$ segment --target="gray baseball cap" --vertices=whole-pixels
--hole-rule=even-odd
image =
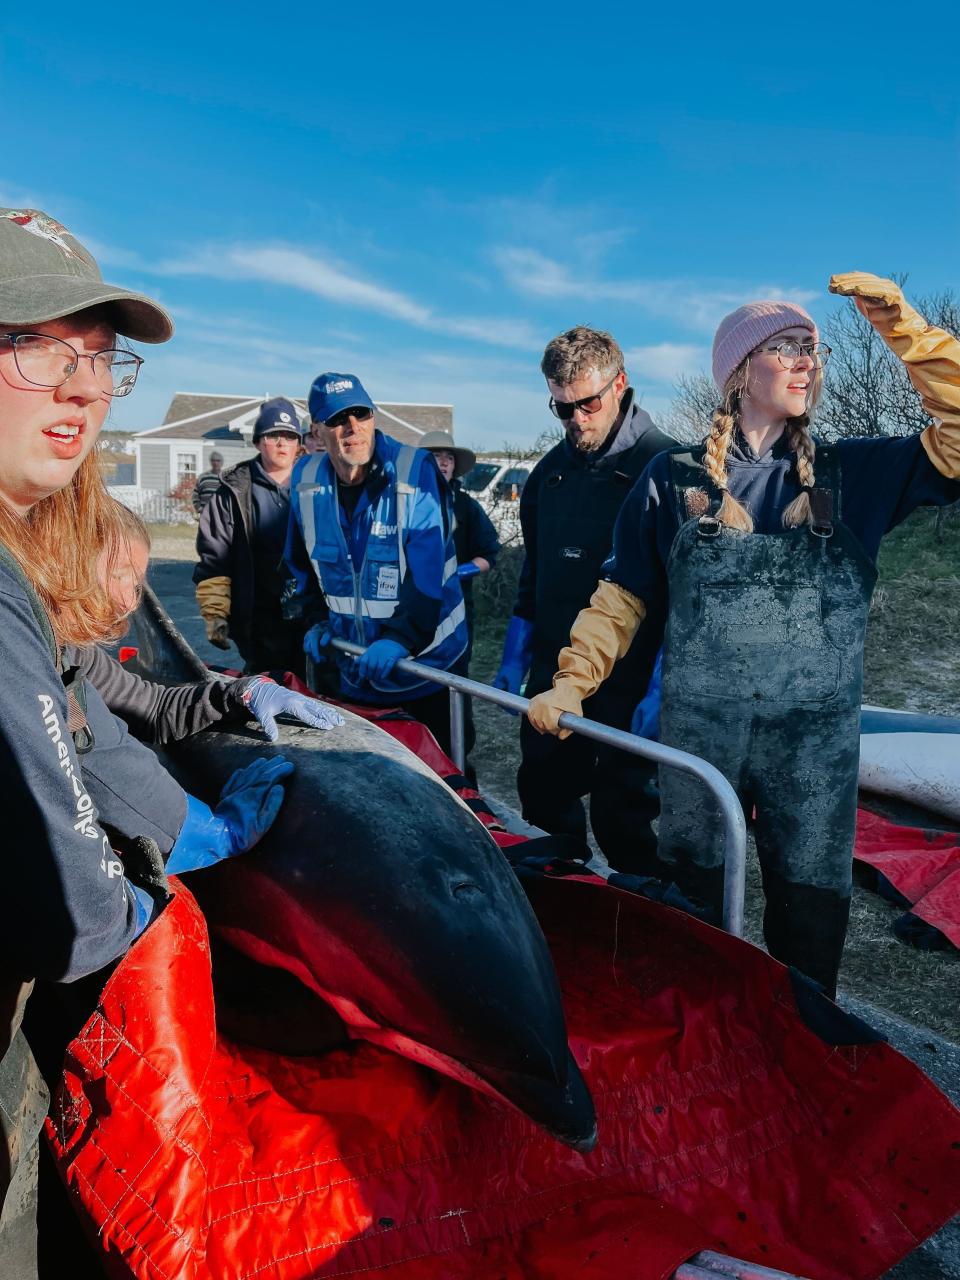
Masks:
[[[19,326],[37,324],[69,316],[93,306],[108,306],[116,333],[147,343],[161,343],[171,338],[174,326],[171,317],[160,305],[145,296],[104,282],[94,258],[63,225],[39,210],[0,208],[0,323]]]

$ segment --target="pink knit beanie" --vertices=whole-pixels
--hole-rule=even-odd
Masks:
[[[748,303],[729,314],[722,320],[716,332],[713,344],[712,370],[715,383],[722,393],[728,379],[747,355],[767,339],[788,328],[802,327],[811,331],[814,341],[819,340],[817,327],[813,319],[801,306],[790,302],[768,300]]]

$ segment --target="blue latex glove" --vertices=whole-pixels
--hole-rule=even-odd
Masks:
[[[136,919],[134,939],[139,937],[151,920],[156,907],[155,901],[147,891],[127,880],[127,885],[131,892],[135,907]]]
[[[357,660],[357,675],[361,679],[369,682],[386,679],[398,661],[409,656],[409,651],[397,641],[384,638],[372,643]]]
[[[344,720],[338,711],[322,702],[287,689],[266,676],[261,675],[250,680],[241,695],[242,700],[261,725],[270,741],[275,742],[279,735],[275,717],[281,714],[291,715],[308,726],[320,729],[331,729],[344,724]]]
[[[470,578],[481,573],[480,567],[472,561],[458,564],[457,574],[460,579]]]
[[[333,635],[326,623],[318,623],[309,628],[304,637],[303,650],[316,664],[324,664],[331,655],[329,645]]]
[[[506,632],[500,668],[493,680],[493,687],[515,694],[519,694],[530,665],[532,654],[533,623],[529,620],[512,614]]]
[[[187,815],[166,865],[168,874],[178,874],[206,867],[250,849],[260,840],[276,819],[284,797],[284,789],[279,781],[293,773],[294,764],[280,756],[270,758],[262,757],[232,774],[222,791],[220,801],[215,811],[194,796],[187,794]]]
[[[631,723],[631,732],[639,736],[655,741],[659,741],[661,693],[662,650],[660,650],[645,695],[634,711]]]

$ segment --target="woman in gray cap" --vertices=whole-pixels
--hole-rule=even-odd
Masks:
[[[0,943],[0,1271],[23,1280],[36,1275],[37,1138],[46,1108],[46,1090],[21,1029],[24,1006],[36,979],[67,983],[96,972],[124,953],[166,901],[165,891],[132,885],[100,821],[124,835],[152,834],[167,853],[167,869],[189,870],[249,847],[271,823],[283,798],[279,779],[293,768],[285,761],[257,761],[242,777],[229,814],[223,800],[215,813],[184,793],[147,749],[125,738],[125,728],[110,715],[99,695],[63,666],[63,647],[101,642],[120,633],[124,613],[98,579],[98,552],[113,543],[117,507],[103,487],[94,446],[112,399],[130,393],[143,360],[118,342],[117,334],[154,344],[169,339],[174,326],[164,309],[146,297],[104,282],[92,256],[62,225],[38,210],[0,209],[0,644],[4,678],[0,685],[0,765],[7,811],[3,867],[7,911]],[[239,821],[255,803],[263,821],[242,841]],[[113,773],[99,776],[106,757]]]

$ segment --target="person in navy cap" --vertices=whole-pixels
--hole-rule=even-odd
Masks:
[[[401,443],[376,429],[374,403],[356,376],[330,372],[316,377],[308,397],[312,434],[323,450],[300,461],[293,471],[291,512],[286,558],[304,614],[306,652],[314,664],[314,680],[328,691],[353,702],[403,708],[427,726],[445,751],[450,752],[449,700],[446,688],[398,670],[397,663],[408,657],[441,671],[465,671],[468,636],[452,531],[442,479],[430,452]],[[363,656],[355,660],[330,647],[336,637],[368,646]]]
[[[263,402],[254,427],[253,442],[260,455],[222,472],[219,487],[201,512],[197,541],[198,562],[193,575],[200,610],[211,645],[227,650],[232,639],[243,656],[247,673],[283,669],[304,676],[303,622],[289,607],[289,577],[283,558],[289,516],[291,472],[302,447],[300,422],[294,406],[287,399],[277,398]]]

